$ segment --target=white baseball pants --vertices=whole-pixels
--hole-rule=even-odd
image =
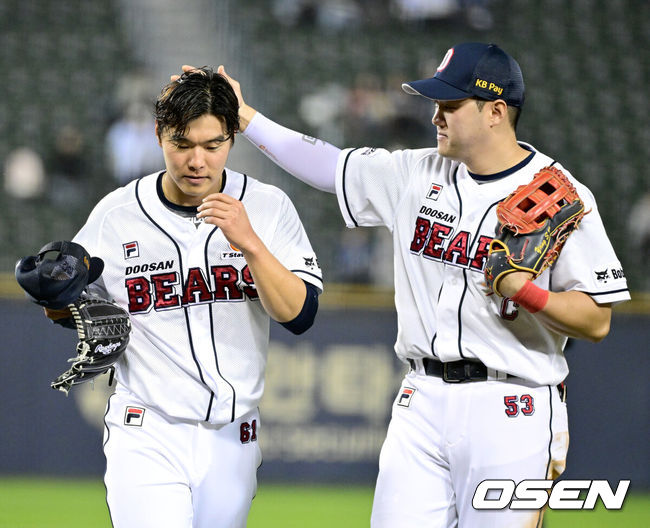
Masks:
[[[111,398],[105,421],[104,450],[107,461],[105,480],[108,504],[113,525],[118,528],[244,528],[257,485],[256,471],[261,463],[261,453],[256,437],[259,420],[259,410],[252,411],[229,425],[217,426],[201,422],[172,419],[144,406],[133,395],[119,388]]]
[[[430,528],[533,528],[541,525],[541,512],[536,510],[504,510],[478,511],[471,505],[478,484],[487,479],[507,479],[518,483],[523,479],[555,479],[564,469],[568,444],[568,429],[566,404],[561,401],[557,387],[527,385],[523,380],[480,381],[451,384],[440,379],[411,371],[406,376],[393,406],[391,421],[381,453],[371,521],[372,528],[396,528],[420,526]]]

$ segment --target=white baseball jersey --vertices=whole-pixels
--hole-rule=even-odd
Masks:
[[[116,379],[144,404],[174,418],[197,420],[215,424],[228,423],[257,408],[263,392],[270,319],[260,303],[250,271],[241,252],[230,244],[218,227],[203,223],[199,225],[170,211],[160,198],[158,184],[161,173],[142,178],[114,191],[101,200],[75,238],[91,255],[100,257],[106,262],[102,278],[109,296],[130,312],[133,330],[126,353],[117,365]],[[322,277],[316,258],[293,204],[281,190],[226,168],[223,192],[243,202],[252,226],[269,250],[287,268],[322,291]]]
[[[490,241],[495,235],[496,218],[495,205],[518,186],[529,182],[542,167],[554,164],[570,178],[589,211],[576,231],[569,237],[556,264],[534,280],[536,284],[551,291],[577,290],[587,293],[598,303],[617,303],[630,298],[622,268],[605,231],[592,193],[549,157],[522,143],[532,153],[523,163],[480,183],[469,174],[465,165],[440,156],[435,148],[389,152],[380,148],[348,149],[341,152],[337,169],[337,194],[340,208],[348,226],[385,226],[392,232],[394,245],[395,301],[398,318],[397,354],[401,360],[434,357],[444,362],[476,357],[490,368],[545,385],[555,385],[566,378],[568,367],[562,351],[568,339],[545,328],[533,315],[506,299],[486,294],[483,271]]]

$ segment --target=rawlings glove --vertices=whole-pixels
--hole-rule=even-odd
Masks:
[[[52,388],[68,393],[72,386],[89,381],[106,372],[114,369],[114,365],[120,358],[124,352],[129,340],[131,325],[128,313],[117,305],[107,300],[83,296],[69,306],[78,335],[79,341],[76,348],[77,355],[69,360],[71,367],[50,383]]]
[[[70,241],[56,241],[43,246],[35,256],[27,256],[17,262],[15,272],[16,280],[25,291],[29,299],[50,311],[49,316],[63,326],[76,329],[79,339],[76,349],[77,355],[69,360],[71,367],[51,382],[52,388],[68,393],[72,386],[89,381],[110,370],[123,354],[128,343],[131,325],[128,313],[116,304],[98,297],[91,297],[85,291],[87,286],[99,278],[105,265],[100,258],[90,256],[83,246]]]
[[[502,296],[498,289],[499,282],[506,274],[518,271],[526,271],[532,273],[534,279],[554,263],[568,237],[578,226],[586,212],[582,201],[570,181],[558,168],[548,166],[540,170],[529,184],[520,186],[512,193],[497,205],[496,212],[498,219],[496,230],[497,236],[491,242],[484,272],[487,285],[493,293]]]

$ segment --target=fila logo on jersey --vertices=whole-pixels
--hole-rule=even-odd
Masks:
[[[417,389],[409,387],[404,387],[397,401],[397,405],[405,407],[409,407],[411,400]]]
[[[435,183],[433,183],[426,197],[427,198],[433,200],[437,200],[443,187],[442,185]]]
[[[132,406],[127,406],[125,414],[124,424],[128,426],[136,426],[140,427],[142,426],[145,410],[146,409]]]
[[[123,244],[124,256],[125,259],[135,258],[139,257],[139,247],[137,241],[134,241]]]

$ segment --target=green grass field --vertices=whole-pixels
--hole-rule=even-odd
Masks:
[[[16,477],[10,478],[0,478],[0,528],[110,528],[103,483],[99,480],[45,479]],[[344,528],[368,527],[373,491],[370,487],[289,486],[261,483],[250,513],[248,528],[330,528],[334,526]],[[545,519],[545,528],[645,528],[650,526],[650,495],[629,494],[621,511],[608,511],[601,507],[592,511],[570,512],[548,512]]]

